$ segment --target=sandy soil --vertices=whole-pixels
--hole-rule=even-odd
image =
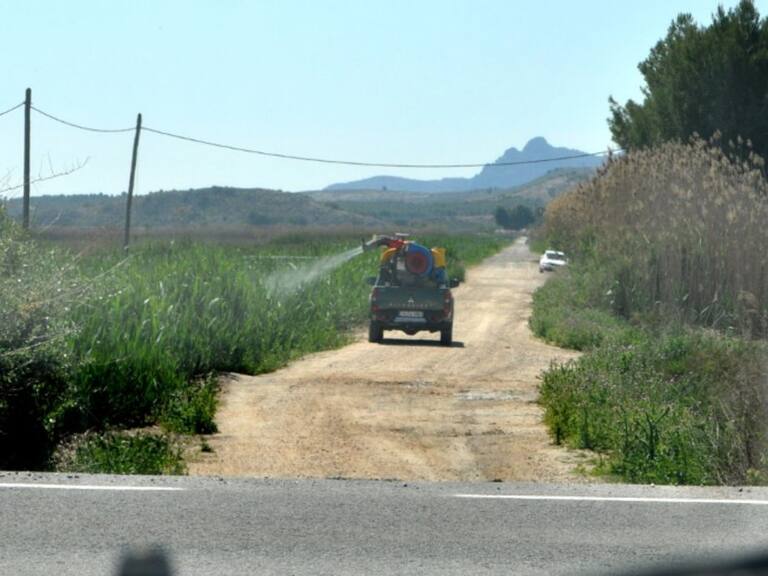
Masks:
[[[200,453],[189,464],[190,474],[231,476],[385,478],[408,480],[479,480],[587,481],[573,470],[587,455],[553,445],[542,422],[542,410],[536,403],[539,374],[553,361],[574,357],[574,353],[555,348],[535,339],[528,328],[532,293],[545,279],[524,243],[520,241],[468,272],[468,281],[455,291],[456,305],[453,348],[439,347],[437,334],[424,333],[409,337],[397,332],[386,332],[384,344],[369,344],[361,331],[356,342],[342,349],[312,355],[274,373],[255,377],[235,375],[223,379],[221,402],[216,419],[220,432],[208,440],[214,453]]]

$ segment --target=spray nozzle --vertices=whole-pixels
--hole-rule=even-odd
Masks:
[[[371,240],[362,242],[363,250],[366,251],[382,246],[386,246],[390,248],[400,248],[407,243],[408,234],[398,233],[393,236],[381,235],[374,235]]]

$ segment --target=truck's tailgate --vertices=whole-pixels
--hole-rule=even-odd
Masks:
[[[429,310],[441,310],[444,305],[444,295],[445,289],[441,289],[412,287],[378,287],[376,302],[380,309],[394,309],[406,311]]]

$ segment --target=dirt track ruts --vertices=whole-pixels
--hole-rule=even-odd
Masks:
[[[539,374],[554,360],[570,359],[574,354],[536,340],[528,328],[532,293],[545,280],[522,239],[468,272],[468,281],[455,291],[456,307],[453,348],[439,347],[437,334],[422,333],[412,337],[386,331],[384,344],[369,344],[361,331],[356,342],[341,349],[311,355],[271,374],[256,376],[233,375],[224,379],[216,421],[220,432],[207,440],[214,452],[196,455],[189,464],[190,474],[227,476],[389,478],[407,480],[478,480],[585,481],[574,469],[585,455],[553,445],[542,422],[542,410],[536,402]]]

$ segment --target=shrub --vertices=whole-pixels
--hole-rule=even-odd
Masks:
[[[711,333],[687,332],[650,337],[632,345],[609,343],[574,361],[553,367],[544,375],[540,398],[545,408],[545,419],[557,441],[608,453],[606,470],[630,481],[683,484],[745,484],[754,470],[766,470],[763,456],[766,445],[764,410],[755,407],[765,405],[765,393],[761,376],[765,351],[763,346]]]
[[[72,259],[57,251],[38,249],[4,214],[0,207],[0,468],[35,468],[44,465],[50,455],[52,433],[48,415],[66,393],[73,360],[68,353],[67,340],[75,335],[75,326],[71,321],[69,312],[83,292]]]
[[[209,375],[175,393],[168,401],[162,412],[160,419],[165,428],[173,432],[191,434],[208,434],[215,433],[217,429],[214,419],[217,402],[218,383],[215,375]]]
[[[588,350],[599,346],[606,341],[629,343],[639,337],[638,330],[615,316],[611,311],[612,300],[610,292],[610,284],[606,284],[606,270],[577,268],[573,270],[561,270],[533,295],[533,313],[529,323],[534,334],[548,341],[563,347],[579,350]]]
[[[183,461],[182,450],[170,436],[145,432],[131,434],[114,432],[108,432],[100,434],[89,433],[72,440],[68,446],[62,448],[57,456],[57,469],[64,472],[155,475],[164,474],[183,474],[186,469]]]

